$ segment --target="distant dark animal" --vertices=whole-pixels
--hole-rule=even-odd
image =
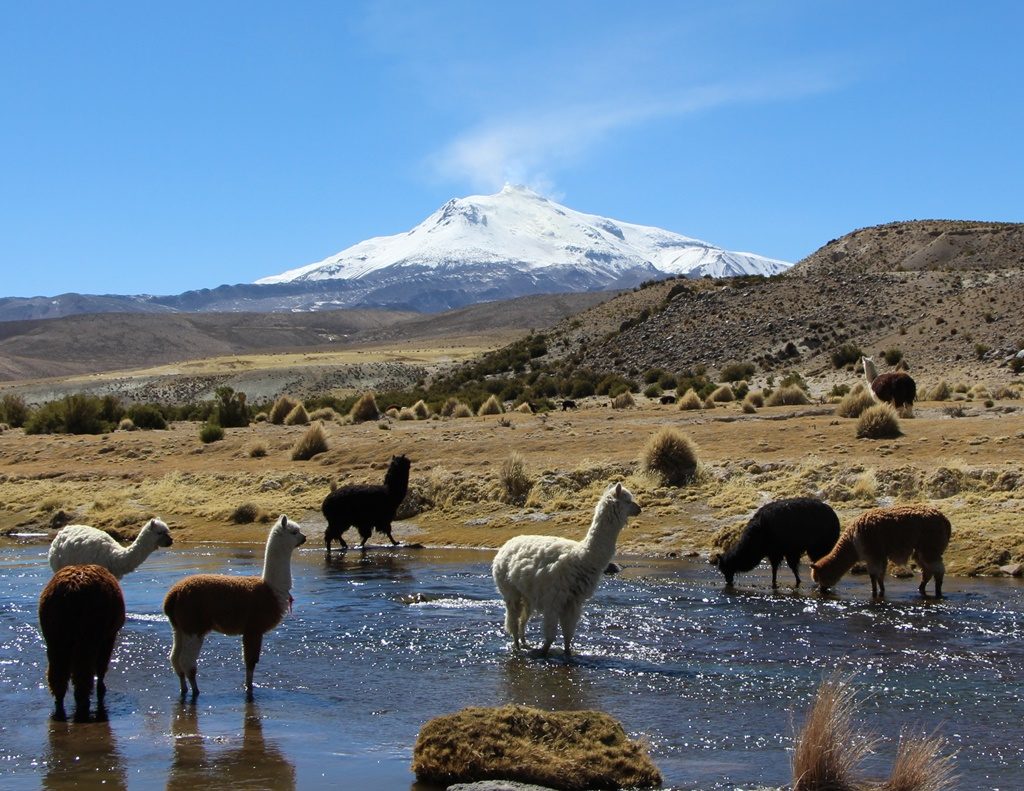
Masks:
[[[53,718],[60,721],[67,720],[64,703],[69,681],[74,681],[75,722],[89,721],[89,704],[95,676],[98,708],[97,718],[104,718],[103,705],[106,689],[104,681],[117,635],[125,621],[124,599],[116,577],[108,570],[96,564],[65,566],[56,572],[41,593],[38,611],[40,627],[45,641],[48,661],[47,680],[55,702]]]
[[[566,411],[572,409],[576,409],[577,405],[576,401],[570,399],[566,399],[561,401],[561,407],[562,411]]]
[[[872,358],[864,356],[862,361],[865,377],[874,398],[878,401],[892,403],[896,409],[907,415],[912,414],[913,404],[916,398],[916,383],[909,374],[901,371],[879,374]]]
[[[783,557],[794,574],[798,586],[801,582],[798,571],[799,561],[805,551],[812,562],[828,554],[840,536],[840,522],[835,512],[829,505],[815,498],[802,497],[778,500],[764,505],[751,517],[738,541],[725,552],[712,556],[710,562],[718,568],[725,577],[727,586],[732,586],[735,573],[750,571],[767,555],[772,567],[772,587],[777,588],[777,572]]]
[[[394,546],[400,543],[392,537],[392,522],[398,507],[407,494],[410,468],[410,462],[405,455],[392,457],[382,485],[356,484],[340,487],[330,493],[322,503],[322,512],[327,521],[324,540],[328,554],[331,549],[331,542],[336,539],[345,550],[348,546],[341,534],[354,524],[361,537],[360,548],[364,547],[373,530],[385,534]]]
[[[903,565],[912,556],[922,571],[922,580],[919,587],[920,596],[926,596],[926,585],[933,576],[935,580],[935,596],[940,599],[944,571],[943,554],[951,537],[951,525],[947,517],[934,507],[923,505],[903,505],[867,510],[851,523],[828,555],[813,563],[811,567],[812,578],[823,589],[831,588],[859,559],[865,563],[871,579],[873,597],[885,597],[884,576],[889,561]]]
[[[668,405],[676,403],[676,397],[673,395],[662,395],[659,400],[661,405]]]

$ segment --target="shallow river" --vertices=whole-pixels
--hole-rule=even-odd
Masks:
[[[201,695],[196,706],[181,704],[169,663],[170,631],[159,605],[171,583],[193,572],[260,573],[262,547],[222,547],[159,551],[122,583],[129,613],[107,678],[109,723],[63,724],[49,721],[52,703],[44,682],[45,656],[36,618],[37,596],[50,575],[43,546],[0,547],[0,750],[0,789],[123,788],[419,788],[409,769],[413,742],[426,719],[467,706],[520,703],[555,709],[595,708],[609,712],[632,734],[646,739],[669,787],[680,789],[745,789],[786,784],[794,721],[799,724],[820,680],[837,670],[854,672],[864,703],[861,720],[885,739],[870,769],[880,774],[889,765],[901,726],[940,731],[955,746],[962,789],[1024,789],[1024,586],[1019,581],[947,579],[945,601],[921,601],[912,580],[890,580],[886,603],[869,603],[866,578],[845,578],[832,598],[785,587],[773,595],[765,571],[739,576],[736,592],[726,592],[714,570],[702,563],[626,558],[622,574],[604,578],[576,633],[577,662],[511,656],[500,627],[504,611],[489,575],[490,552],[383,549],[326,561],[320,548],[299,550],[293,563],[295,611],[265,640],[254,703],[244,703],[239,638],[210,635],[200,658]]]

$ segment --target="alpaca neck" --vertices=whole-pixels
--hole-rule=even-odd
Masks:
[[[130,546],[123,548],[119,554],[118,561],[118,566],[119,576],[132,572],[147,559],[156,547],[152,542],[144,539],[143,534],[140,534]]]
[[[281,542],[274,542],[272,536],[267,545],[262,576],[263,581],[272,589],[280,604],[283,612],[287,610],[290,600],[290,590],[292,586],[292,579],[290,565],[292,548]]]
[[[855,543],[849,535],[845,534],[840,537],[833,550],[828,555],[817,562],[818,569],[827,586],[830,586],[840,579],[846,572],[850,570],[859,559],[859,555]]]
[[[869,386],[877,376],[877,370],[873,362],[865,358],[863,364],[865,379]]]
[[[580,543],[581,554],[584,559],[595,566],[603,569],[611,560],[615,553],[617,538],[625,522],[615,511],[613,502],[604,501],[596,508],[592,523],[585,537]]]

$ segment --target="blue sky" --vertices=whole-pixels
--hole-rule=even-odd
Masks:
[[[0,29],[0,297],[64,293],[165,293],[249,281],[321,259],[367,237],[406,231],[452,197],[497,191],[505,181],[527,184],[575,209],[668,229],[727,247],[795,261],[853,228],[901,219],[948,218],[1024,221],[1024,46],[1024,4],[919,2],[534,2],[68,2],[5,3]]]

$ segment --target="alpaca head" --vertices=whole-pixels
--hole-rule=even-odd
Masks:
[[[385,483],[397,482],[403,478],[407,481],[411,462],[404,454],[399,456],[393,456],[389,464],[388,470],[385,475]]]
[[[862,368],[867,379],[874,379],[877,375],[877,369],[872,358],[864,355],[861,359]]]
[[[816,583],[822,591],[827,590],[835,585],[838,581],[838,577],[834,577],[821,568],[821,561],[817,561],[810,564],[810,568],[812,581]]]
[[[305,535],[301,532],[300,526],[288,519],[286,515],[282,514],[271,530],[268,539],[267,546],[268,552],[273,547],[284,547],[289,552],[304,543],[306,539]]]
[[[724,553],[716,552],[709,557],[709,563],[717,568],[723,575],[725,579],[727,587],[732,587],[735,573],[735,569],[726,561]]]
[[[168,527],[165,523],[158,519],[150,519],[140,532],[139,538],[146,542],[150,543],[156,547],[168,547],[172,545],[173,541]]]
[[[617,483],[606,491],[605,498],[616,510],[624,522],[629,517],[641,514],[641,508],[633,499],[632,495],[629,491],[622,487],[621,483]]]

